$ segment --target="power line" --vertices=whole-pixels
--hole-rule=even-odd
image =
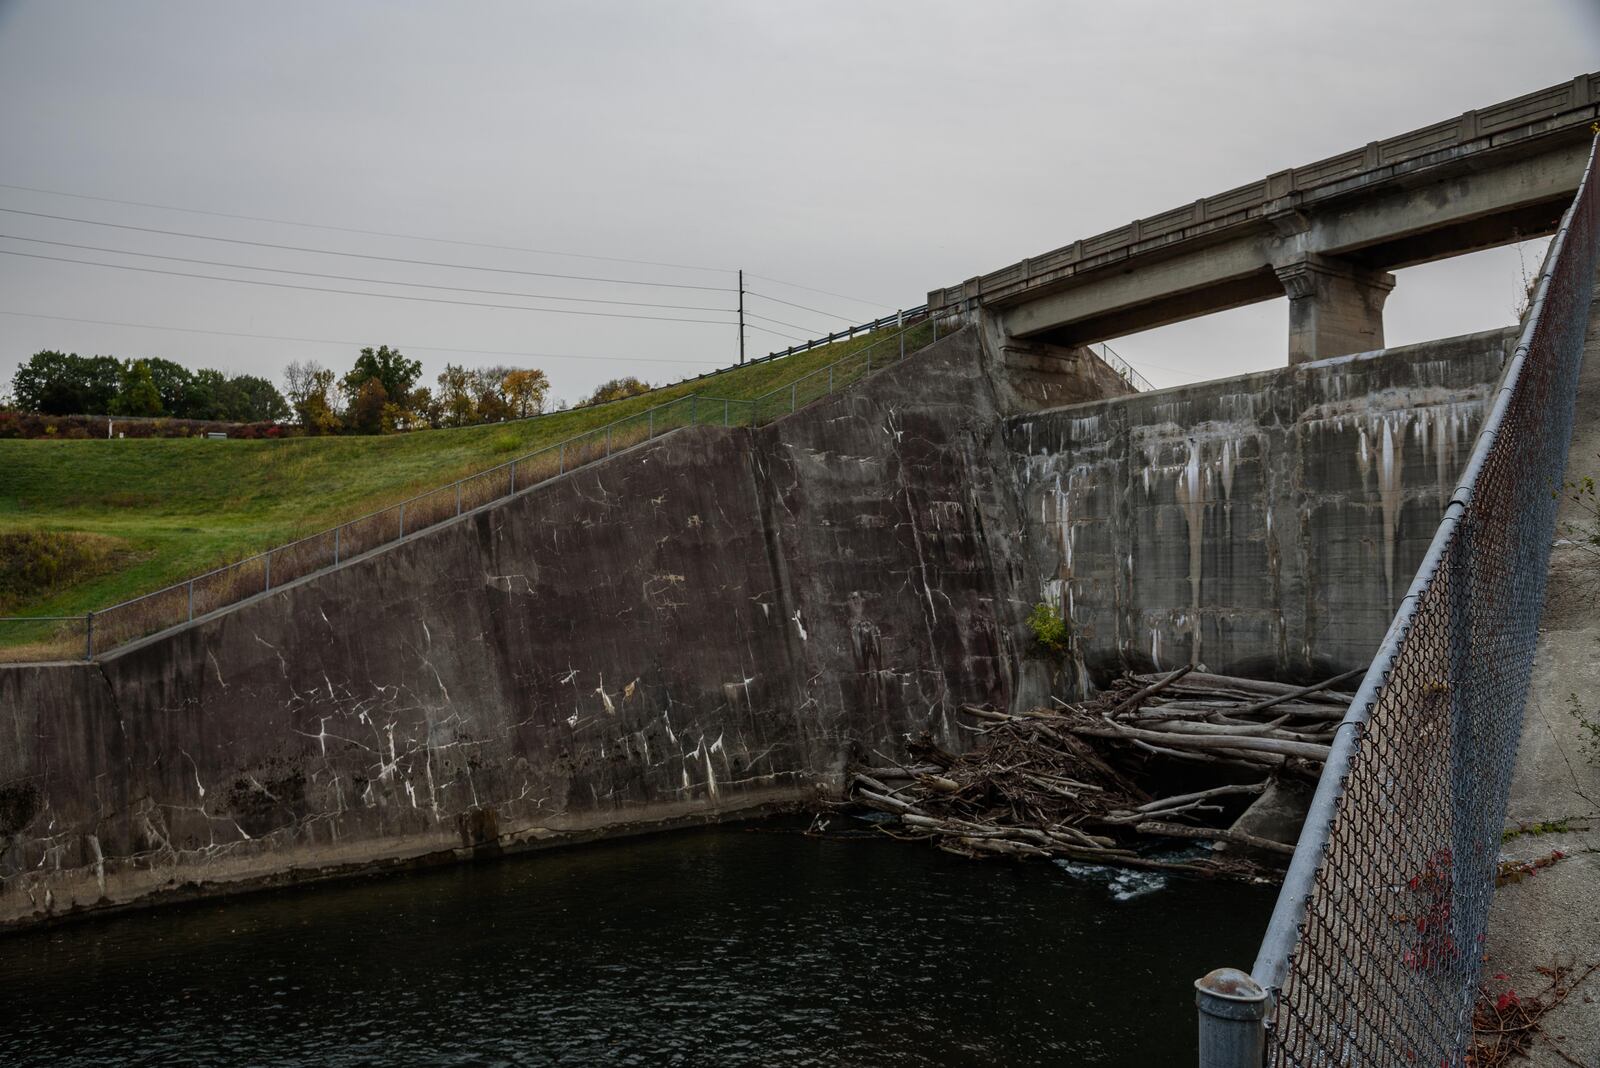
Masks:
[[[87,324],[254,339],[347,346],[359,348],[367,346],[367,342],[224,331],[32,313],[0,309],[0,315],[4,315]],[[721,363],[720,359],[700,357],[678,359],[638,356],[611,356],[545,353],[433,346],[401,343],[398,348],[426,351],[479,355],[608,362],[644,362],[670,364],[697,363]]]
[[[25,216],[149,233],[288,251],[455,269],[605,283],[718,292],[731,292],[724,287],[645,281],[533,271],[348,252],[209,235],[56,215],[13,208],[0,207],[0,212]]]
[[[377,293],[250,279],[237,279],[187,272],[170,271],[157,268],[105,263],[0,249],[0,255],[93,266],[104,268],[275,288],[472,307],[492,308],[528,312],[688,323],[702,323],[716,325],[733,325],[730,321],[586,311],[569,309],[530,308],[522,306],[397,294]]]
[[[422,288],[489,295],[665,309],[716,312],[724,312],[728,309],[616,300],[491,290],[294,270],[158,254],[3,234],[1,238],[82,250],[158,259],[186,263],[325,279]]]
[[[717,273],[735,273],[729,269],[611,256],[577,253],[497,244],[287,220],[182,207],[60,191],[0,182],[2,188],[76,199],[148,208],[214,217],[301,227],[370,236],[376,236],[535,254],[652,266]]]
[[[835,297],[879,308],[887,309],[889,306],[880,302],[865,300],[851,296],[770,277],[747,272],[748,277],[760,279],[793,288]]]
[[[805,331],[812,328],[779,320],[746,311],[746,315],[750,318],[759,319],[765,322],[772,323],[776,325],[789,327],[793,329]]]
[[[808,340],[807,338],[799,337],[758,325],[753,324],[747,324],[747,328],[766,333],[789,340],[802,343]]]
[[[745,290],[747,294],[802,310],[825,316],[829,318],[850,321],[852,317],[809,307],[751,290]]]

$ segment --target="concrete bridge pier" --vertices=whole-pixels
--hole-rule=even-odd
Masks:
[[[1328,357],[1383,349],[1385,345],[1382,312],[1387,296],[1396,284],[1391,273],[1368,269],[1338,258],[1307,252],[1296,259],[1274,269],[1290,300],[1288,354],[1291,365]]]

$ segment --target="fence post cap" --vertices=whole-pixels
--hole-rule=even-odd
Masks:
[[[1248,973],[1235,968],[1223,967],[1212,971],[1194,982],[1197,993],[1197,1004],[1210,1014],[1227,1018],[1255,1020],[1263,1018],[1268,994]]]

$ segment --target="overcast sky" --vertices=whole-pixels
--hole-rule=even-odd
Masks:
[[[313,358],[343,371],[361,344],[392,343],[423,359],[429,380],[446,361],[543,366],[567,399],[618,373],[665,381],[737,359],[732,269],[745,268],[753,326],[805,337],[924,300],[927,291],[1218,191],[1600,68],[1600,4],[1592,0],[1385,0],[1381,2],[918,2],[224,3],[0,0],[0,208],[383,258],[332,256],[0,212],[0,251],[59,259],[0,255],[0,386],[39,348],[169,359],[278,378],[289,360]],[[1402,272],[1387,309],[1388,341],[1399,344],[1509,323],[1518,297],[1518,250],[1506,249]],[[1161,385],[1283,364],[1287,304],[1281,300],[1127,338],[1114,346]],[[61,258],[274,282],[261,286],[60,262]],[[480,303],[716,321],[706,324],[533,312]],[[280,288],[285,285],[407,294],[421,301]],[[701,289],[575,281],[550,274],[681,284]],[[787,338],[751,329],[751,354],[788,344]],[[579,297],[632,304],[541,301],[509,294]],[[365,280],[411,281],[458,289],[404,288]],[[497,272],[392,261],[431,260]],[[211,263],[129,256],[128,250]],[[1532,270],[1543,244],[1523,250]]]

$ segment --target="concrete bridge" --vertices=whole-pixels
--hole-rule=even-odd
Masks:
[[[999,348],[1035,359],[1057,346],[1078,346],[1277,297],[1290,298],[1289,363],[1384,348],[1382,308],[1396,281],[1389,271],[1552,232],[1577,188],[1588,154],[1592,125],[1600,115],[1600,73],[1594,73],[1309,164],[1124,225],[929,294],[929,309],[984,322]]]

